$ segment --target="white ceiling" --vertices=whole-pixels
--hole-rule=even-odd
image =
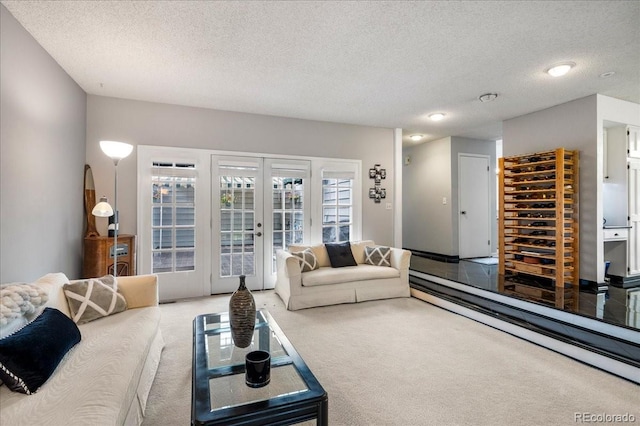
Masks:
[[[425,2],[233,1],[0,1],[83,89],[89,94],[287,117],[404,129],[404,137],[420,132],[428,141],[451,135],[495,140],[501,137],[501,121],[596,93],[640,103],[640,1],[499,1]],[[543,72],[551,65],[568,59],[578,64],[567,76],[554,79]],[[436,110],[447,113],[446,119],[435,124],[425,117]],[[498,100],[480,104],[478,96],[487,92],[498,93]],[[606,79],[598,76],[609,70],[616,74]]]

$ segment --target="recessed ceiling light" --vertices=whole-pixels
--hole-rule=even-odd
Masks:
[[[546,72],[550,75],[554,77],[559,77],[564,75],[568,73],[576,64],[572,62],[565,62],[563,63],[557,64],[548,69]]]
[[[431,114],[428,116],[431,120],[435,121],[439,121],[445,118],[443,117],[447,114],[443,113],[438,112],[440,113],[435,113]]]
[[[616,74],[615,73],[614,71],[610,71],[608,72],[603,73],[598,77],[603,78],[607,78],[612,76]]]
[[[417,135],[411,135],[410,138],[411,140],[416,141],[416,142],[421,140],[421,139],[425,136],[421,135],[415,134]]]
[[[495,93],[485,93],[487,94],[480,95],[478,99],[482,102],[489,102],[494,100],[499,96]]]

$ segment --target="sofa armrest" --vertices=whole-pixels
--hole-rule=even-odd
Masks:
[[[298,258],[292,255],[288,252],[284,250],[278,250],[276,253],[276,259],[277,275],[275,289],[287,305],[290,295],[297,295],[301,294],[302,284],[301,273],[302,275],[300,264]]]
[[[402,281],[408,283],[408,273],[410,264],[411,252],[400,248],[391,248],[391,267],[399,270],[401,277]]]
[[[153,306],[157,306],[159,301],[158,290],[158,276],[153,274],[148,275],[126,276],[121,276],[117,277],[118,289],[125,298],[127,302],[128,309]]]

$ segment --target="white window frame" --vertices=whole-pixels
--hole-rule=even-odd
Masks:
[[[362,239],[362,176],[361,172],[362,168],[360,160],[340,160],[316,159],[312,164],[312,216],[311,239],[311,244],[321,244],[323,237],[323,204],[322,195],[323,187],[322,182],[325,175],[329,175],[333,176],[342,174],[353,178],[352,193],[352,220],[353,222],[350,237],[350,241],[357,241]]]

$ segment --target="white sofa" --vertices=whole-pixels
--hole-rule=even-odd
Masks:
[[[352,303],[370,300],[401,297],[410,297],[408,275],[411,252],[398,248],[391,248],[390,267],[365,264],[365,246],[375,247],[374,241],[367,240],[351,243],[351,250],[358,266],[332,268],[324,244],[311,246],[291,245],[287,251],[279,250],[276,254],[277,277],[275,290],[289,310],[296,310],[313,307],[344,303]],[[319,263],[319,269],[302,272],[299,260],[290,252],[300,252],[308,248],[313,251]]]
[[[160,311],[158,305],[157,275],[142,275],[129,277],[118,277],[118,289],[127,302],[127,310],[80,325],[81,341],[66,354],[50,378],[34,394],[28,395],[11,391],[6,385],[0,386],[0,424],[5,425],[138,425],[142,422],[148,395],[157,370],[164,343],[160,330]],[[45,306],[53,307],[72,317],[61,286],[70,281],[61,272],[47,275],[33,283],[47,290],[49,298]]]

